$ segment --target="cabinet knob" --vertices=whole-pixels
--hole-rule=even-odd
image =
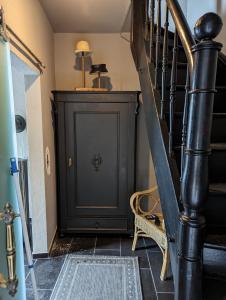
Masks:
[[[70,168],[72,165],[72,158],[69,158],[68,161],[68,167]]]

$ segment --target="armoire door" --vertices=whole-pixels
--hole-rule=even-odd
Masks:
[[[103,217],[115,217],[115,224],[110,224],[120,228],[127,226],[126,221],[129,203],[128,180],[129,146],[129,139],[134,139],[134,137],[129,135],[129,107],[127,103],[65,103],[65,123],[67,174],[67,222],[70,227],[82,228],[91,227],[108,227],[110,220]],[[124,216],[125,220],[121,220]]]

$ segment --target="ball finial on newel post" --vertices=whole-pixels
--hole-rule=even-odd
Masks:
[[[219,15],[216,14],[211,12],[212,13],[207,13],[203,15],[203,16],[199,18],[195,25],[194,31],[195,35],[195,38],[198,40],[211,40],[215,38],[220,32],[222,28],[223,24],[223,23]]]

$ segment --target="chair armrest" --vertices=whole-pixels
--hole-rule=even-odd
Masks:
[[[158,188],[157,186],[147,190],[136,192],[131,196],[130,201],[130,205],[132,210],[134,214],[138,214],[144,216],[150,215],[154,210],[160,201],[159,198],[154,197],[154,192],[156,192]],[[153,206],[150,210],[146,212],[141,209],[140,204],[140,200],[145,196],[153,196],[151,197],[155,199],[155,202]]]

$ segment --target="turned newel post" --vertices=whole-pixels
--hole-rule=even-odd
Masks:
[[[204,236],[205,224],[205,217],[204,206],[208,197],[208,157],[210,153],[210,140],[212,124],[212,116],[215,87],[218,53],[223,45],[212,40],[219,34],[222,27],[222,22],[219,16],[213,13],[207,13],[198,20],[194,30],[196,39],[199,41],[192,49],[194,65],[191,71],[191,89],[189,92],[189,108],[187,128],[187,136],[184,157],[181,192],[184,209],[181,215],[178,233],[178,260],[176,296],[176,300],[199,300],[203,299],[202,290],[202,257]]]

